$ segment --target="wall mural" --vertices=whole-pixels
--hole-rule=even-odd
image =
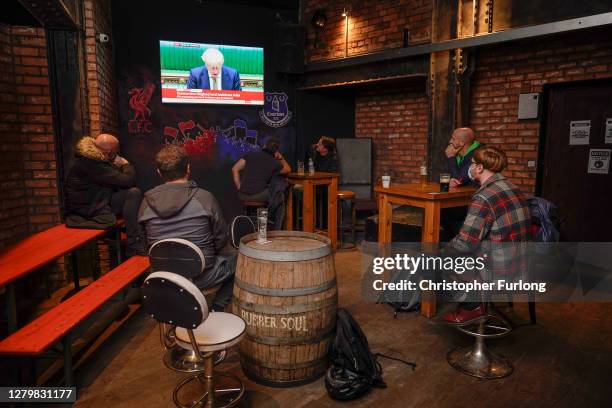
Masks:
[[[128,123],[128,132],[131,134],[148,133],[152,133],[152,124],[149,118],[151,114],[151,110],[148,106],[155,89],[155,85],[148,81],[145,86],[141,88],[131,87],[128,92],[129,96],[129,104],[130,108],[134,114],[132,118]]]
[[[290,98],[283,88],[266,94],[264,107],[244,106],[207,106],[187,104],[162,104],[157,78],[147,69],[130,71],[121,77],[119,85],[122,102],[120,112],[121,145],[122,152],[136,167],[139,187],[145,191],[155,186],[161,181],[155,173],[153,164],[155,155],[163,145],[172,144],[183,146],[191,158],[192,176],[200,186],[214,193],[220,201],[228,219],[243,210],[231,180],[231,166],[248,152],[260,150],[269,137],[279,138],[284,156],[292,160],[295,149],[295,130],[292,124],[292,113],[289,107]]]
[[[258,131],[253,129],[248,129],[247,122],[241,119],[234,119],[233,126],[223,129],[219,126],[211,127],[207,129],[200,124],[190,120],[177,123],[176,127],[172,126],[164,126],[165,144],[176,144],[184,147],[189,155],[198,159],[211,160],[215,159],[236,161],[245,154],[252,151],[260,150],[261,146],[258,143]]]
[[[282,92],[265,92],[264,105],[263,109],[260,112],[260,119],[267,125],[275,128],[285,126],[292,119],[292,113],[288,107],[288,97],[286,93]]]

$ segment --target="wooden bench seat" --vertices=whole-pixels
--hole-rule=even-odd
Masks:
[[[0,342],[0,354],[36,356],[42,353],[58,341],[63,339],[64,347],[64,366],[67,386],[72,384],[72,366],[71,362],[70,331],[131,282],[145,272],[150,266],[148,256],[133,256],[86,287],[52,309],[40,316]]]
[[[0,250],[0,287],[7,286],[7,312],[9,323],[9,333],[13,332],[17,327],[13,282],[27,275],[41,267],[87,243],[106,234],[109,230],[67,228],[65,224],[60,224],[33,235],[7,248]],[[119,219],[114,227],[117,231],[124,224],[124,220]],[[78,277],[75,277],[75,285],[78,289]]]

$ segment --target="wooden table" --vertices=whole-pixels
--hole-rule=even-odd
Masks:
[[[471,202],[471,198],[476,189],[471,187],[465,187],[451,188],[449,192],[440,192],[439,183],[391,184],[390,188],[384,188],[379,185],[373,190],[378,193],[378,206],[379,214],[378,243],[390,243],[392,235],[392,204],[407,205],[424,209],[424,216],[421,241],[425,243],[438,243],[440,236],[440,214],[442,208],[446,208],[466,206]],[[430,318],[436,315],[436,303],[435,292],[425,292],[422,297],[421,314]]]
[[[328,222],[327,235],[332,242],[332,247],[335,252],[337,240],[337,197],[339,173],[316,172],[312,175],[306,172],[304,174],[290,173],[286,177],[292,189],[295,184],[303,184],[303,203],[302,207],[303,221],[303,231],[310,232],[314,232],[315,218],[315,186],[327,186],[328,206]],[[286,222],[286,230],[293,230],[293,195],[291,190],[287,201]]]

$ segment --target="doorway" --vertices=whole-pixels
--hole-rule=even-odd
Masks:
[[[603,242],[612,241],[612,169],[608,169],[612,142],[609,136],[607,145],[605,139],[607,119],[612,123],[612,81],[604,80],[554,85],[545,88],[544,125],[540,143],[540,170],[538,174],[538,188],[540,195],[558,206],[560,215],[564,221],[561,233],[561,240],[569,242]],[[612,132],[610,122],[608,132]]]

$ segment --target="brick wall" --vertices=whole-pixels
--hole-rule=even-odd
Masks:
[[[46,46],[44,30],[39,28],[8,26],[4,26],[0,29],[2,64],[2,119],[1,136],[3,140],[1,174],[3,195],[7,193],[9,198],[3,201],[1,218],[3,225],[0,246],[4,246],[31,233],[44,229],[59,222],[58,195],[56,178],[55,153],[47,63]]]
[[[408,29],[410,45],[430,41],[431,7],[431,0],[364,0],[352,1],[348,3],[325,0],[308,0],[301,3],[301,22],[307,26],[307,41],[306,52],[308,61],[345,57],[345,35],[346,25],[345,18],[341,15],[345,4],[350,4],[352,9],[349,15],[348,56],[404,46],[403,45],[404,29]],[[313,15],[317,9],[323,9],[327,17],[327,24],[316,33],[310,22]],[[318,47],[314,45],[316,35]]]
[[[519,93],[542,92],[544,84],[612,77],[612,38],[609,31],[599,30],[588,33],[577,33],[528,41],[492,48],[479,50],[472,85],[471,125],[475,130],[480,140],[503,148],[509,157],[509,165],[504,174],[526,191],[535,192],[536,174],[535,168],[527,168],[528,160],[536,160],[540,129],[538,120],[517,120]]]
[[[21,238],[27,234],[28,226],[28,213],[25,204],[26,199],[24,186],[25,172],[21,158],[21,148],[20,125],[18,119],[19,111],[16,103],[15,82],[12,47],[9,26],[0,24],[0,188],[3,197],[0,201],[0,223],[2,227],[0,231],[0,247],[4,246],[13,239]]]
[[[87,67],[87,85],[89,92],[89,108],[90,130],[91,135],[95,136],[101,133],[117,134],[118,129],[117,88],[113,47],[116,46],[112,33],[111,10],[110,0],[102,0],[96,1],[86,0],[85,5],[85,15]],[[107,43],[101,43],[95,39],[98,33],[106,33],[111,40]]]
[[[373,141],[374,167],[374,176],[377,183],[382,175],[391,175],[394,181],[406,183],[418,181],[420,165],[426,157],[427,141],[429,118],[429,103],[423,86],[397,85],[375,89],[357,94],[355,104],[355,129],[356,137],[371,137]]]

